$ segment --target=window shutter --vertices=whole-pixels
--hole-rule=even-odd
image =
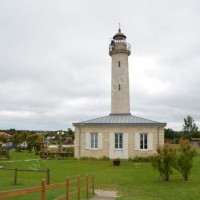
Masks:
[[[124,150],[123,155],[124,153],[123,157],[124,159],[128,159],[128,133],[124,133],[123,136],[123,148]]]
[[[86,133],[86,149],[90,149],[91,147],[91,140],[90,133]]]
[[[153,150],[153,134],[152,133],[148,133],[148,137],[147,135],[148,139],[147,143],[148,145],[148,150]]]
[[[103,147],[103,134],[102,133],[98,133],[98,149],[102,149]]]
[[[135,133],[135,150],[140,150],[140,134],[139,133]]]
[[[112,158],[110,159],[114,158],[114,133],[110,133],[109,136],[109,158]]]

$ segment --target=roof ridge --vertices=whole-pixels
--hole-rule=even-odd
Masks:
[[[109,115],[92,119],[83,121],[81,122],[73,123],[73,125],[82,125],[86,124],[91,125],[103,125],[103,124],[107,125],[111,124],[116,125],[121,125],[125,124],[134,125],[142,125],[140,124],[149,125],[165,125],[166,127],[166,123],[160,122],[159,122],[152,120],[140,117],[138,117],[134,115],[127,115],[123,114],[125,115]]]

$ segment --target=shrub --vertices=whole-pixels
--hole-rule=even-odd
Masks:
[[[129,158],[129,161],[138,162],[149,162],[150,160],[150,156],[145,157],[135,156],[137,157]]]
[[[192,146],[188,140],[180,140],[180,147],[178,151],[177,161],[175,167],[182,175],[185,181],[187,181],[189,177],[191,169],[193,165],[193,159],[196,154],[197,154],[196,150]]]
[[[172,168],[175,164],[176,158],[176,149],[171,147],[167,144],[163,147],[158,147],[157,150],[157,154],[153,156],[151,156],[150,161],[151,159],[152,166],[159,171],[160,175],[164,178],[165,181],[169,181],[170,174],[172,174]]]
[[[84,156],[79,159],[84,160],[101,160],[106,161],[110,160],[110,158],[106,156],[100,157],[101,158],[91,157]]]
[[[110,158],[104,155],[101,159],[100,157],[100,160],[106,161],[110,160]]]
[[[90,157],[84,156],[79,159],[81,160],[98,160],[98,158],[94,157]]]

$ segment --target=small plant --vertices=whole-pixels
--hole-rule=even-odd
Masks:
[[[149,156],[145,157],[136,156],[128,159],[130,160],[128,161],[139,162],[149,162],[150,161],[150,157]]]
[[[106,156],[102,156],[104,157],[100,158],[100,160],[106,161],[110,160],[110,158]]]
[[[84,156],[79,159],[81,160],[98,160],[98,158],[94,157],[90,157]]]

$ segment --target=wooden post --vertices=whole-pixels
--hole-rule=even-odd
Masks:
[[[88,176],[86,178],[86,191],[87,189],[86,193],[87,191],[86,198],[89,199],[89,189]]]
[[[45,183],[45,179],[42,179],[41,186],[42,184],[41,198],[41,200],[46,200],[46,192]]]
[[[14,171],[14,185],[18,184],[17,183],[17,168],[15,168]]]
[[[92,192],[94,195],[94,176],[92,176]]]
[[[78,200],[80,200],[80,178],[78,174],[78,177],[77,187],[78,191]]]
[[[50,183],[50,169],[47,169],[46,171],[46,175],[47,185],[51,184]]]
[[[69,178],[67,176],[66,181],[66,200],[69,200]]]

